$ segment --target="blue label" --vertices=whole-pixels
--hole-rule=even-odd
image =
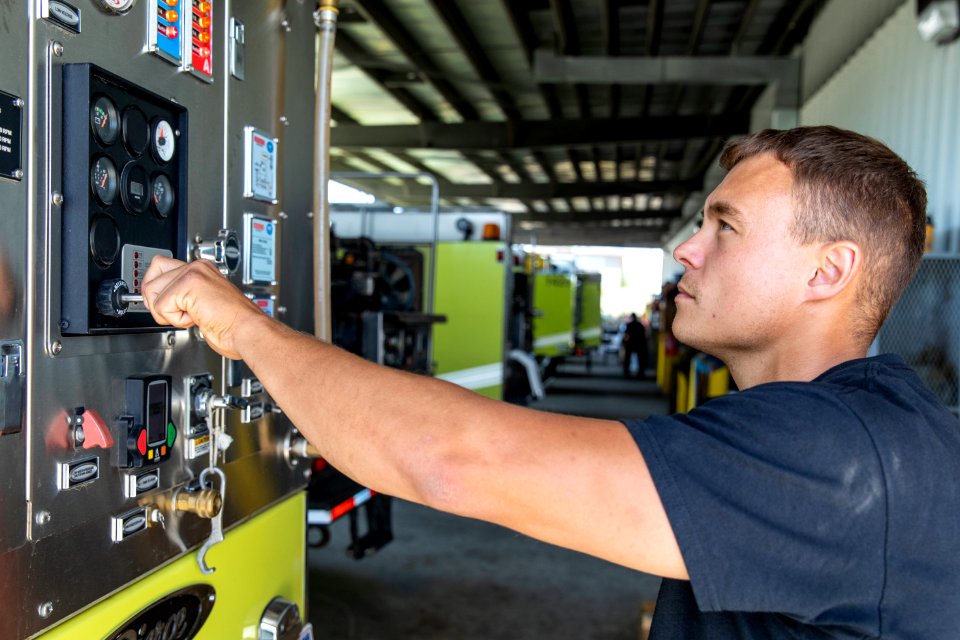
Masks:
[[[274,146],[272,142],[268,142],[267,145],[267,151],[272,153],[274,149]]]
[[[273,227],[272,224],[268,224],[266,228],[267,233],[268,235],[272,235],[273,231]]]

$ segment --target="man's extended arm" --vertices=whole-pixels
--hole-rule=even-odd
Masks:
[[[244,359],[296,426],[339,471],[378,491],[461,515],[494,522],[539,539],[659,575],[686,578],[686,570],[666,515],[643,458],[625,427],[620,423],[539,412],[487,399],[448,383],[379,366],[291,329],[265,316],[203,260],[190,265],[155,257],[142,287],[156,321],[181,327],[197,324],[212,347],[227,357]]]

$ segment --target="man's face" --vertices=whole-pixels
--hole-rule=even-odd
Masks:
[[[746,159],[735,166],[705,202],[703,227],[674,251],[674,258],[686,268],[680,284],[673,332],[680,341],[723,358],[735,353],[761,351],[790,336],[792,328],[803,321],[803,296],[806,286],[817,269],[814,247],[800,245],[791,234],[795,203],[792,194],[793,181],[790,169],[769,153]]]

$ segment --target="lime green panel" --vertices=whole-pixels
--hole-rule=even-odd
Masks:
[[[505,268],[497,253],[504,250],[503,243],[479,242],[449,242],[438,245],[437,258],[435,313],[447,316],[446,323],[434,325],[434,357],[436,374],[441,375],[483,366],[502,364],[504,344]]]
[[[538,355],[555,356],[569,353],[573,340],[573,320],[575,287],[572,277],[567,275],[537,273],[534,277],[534,285],[533,304],[535,312],[533,328],[534,353]]]
[[[474,392],[485,397],[496,400],[501,400],[503,397],[503,389],[502,385],[495,385],[495,386],[473,389]]]
[[[580,322],[577,327],[578,334],[587,333],[588,335],[579,341],[581,347],[598,347],[601,343],[601,289],[600,282],[592,280],[584,280],[580,288],[581,304]]]
[[[306,542],[305,535],[306,493],[300,492],[250,520],[227,531],[223,542],[208,550],[207,563],[217,570],[207,577],[200,573],[194,551],[126,588],[120,592],[41,636],[42,640],[75,640],[79,638],[103,638],[140,611],[167,594],[196,583],[210,583],[216,591],[216,602],[209,617],[196,637],[200,640],[257,639],[259,621],[265,606],[278,595],[298,604],[302,616],[306,616],[305,595]]]

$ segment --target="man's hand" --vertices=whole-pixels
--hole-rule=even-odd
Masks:
[[[222,276],[214,264],[205,260],[198,260],[188,264],[178,260],[157,256],[152,261],[141,286],[145,304],[159,324],[184,328],[197,326],[210,346],[223,356],[233,359],[241,359],[237,346],[236,336],[238,329],[248,323],[264,320],[266,316],[232,284]]]

